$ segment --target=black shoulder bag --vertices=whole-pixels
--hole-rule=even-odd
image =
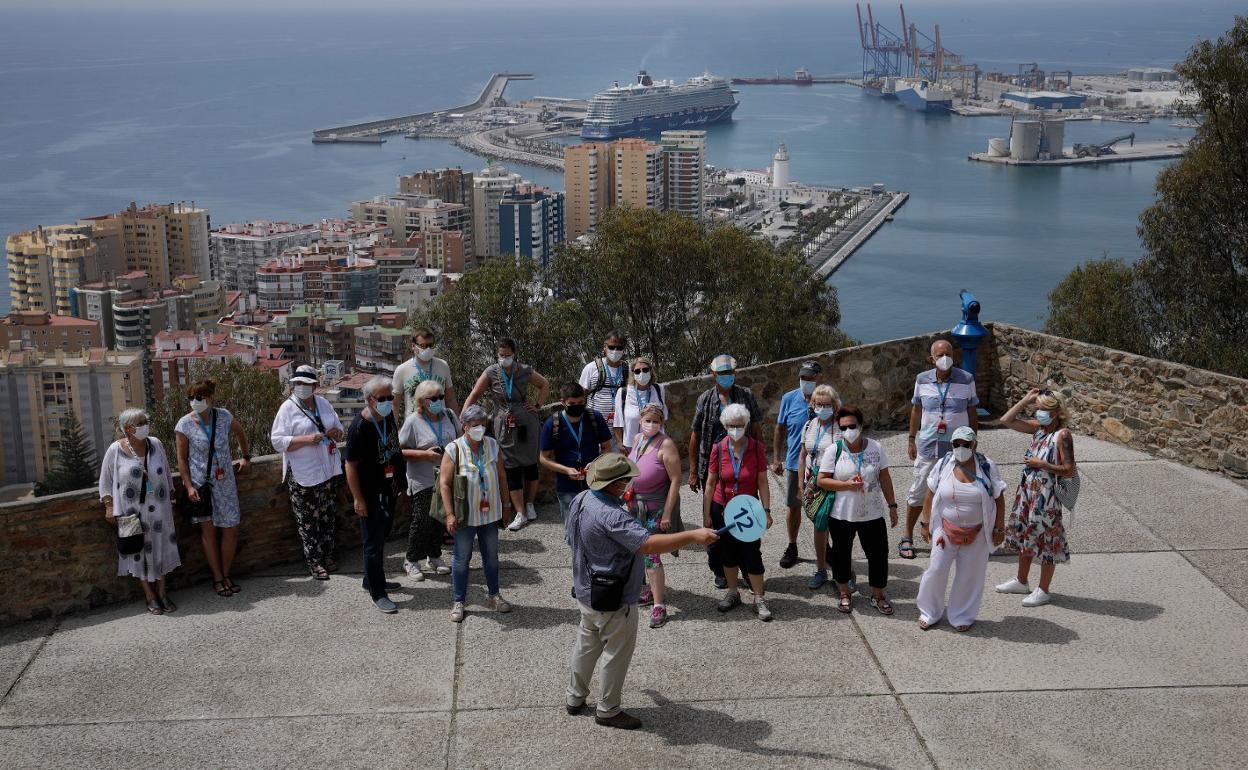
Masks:
[[[584,509],[583,502],[578,507],[573,529],[585,568],[589,576],[591,609],[600,612],[614,612],[622,609],[624,590],[636,567],[636,558],[634,554],[628,573],[600,572],[593,569],[585,552],[581,540],[581,519]],[[572,592],[575,599],[575,586]]]
[[[217,420],[217,414],[215,406],[212,411],[211,426],[209,432],[209,452],[205,474],[204,484],[196,489],[199,497],[198,502],[191,500],[187,491],[193,483],[193,478],[183,480],[180,506],[188,523],[193,523],[194,518],[211,518],[213,511],[211,474],[215,456],[215,440]]]

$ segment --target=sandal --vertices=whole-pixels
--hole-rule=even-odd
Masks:
[[[872,596],[870,600],[871,605],[877,609],[882,614],[887,616],[894,614],[894,608],[886,597],[878,597]]]
[[[909,537],[901,539],[898,546],[899,556],[904,559],[908,559],[912,560],[916,558],[916,554],[913,544],[913,538]]]
[[[852,611],[852,601],[850,596],[846,595],[841,595],[838,602],[837,609],[839,611],[847,614]]]
[[[326,559],[324,563],[324,569],[328,572],[332,573],[338,571],[338,563],[334,560],[330,559]]]
[[[227,576],[222,581],[226,588],[230,591],[231,595],[241,592],[241,587],[232,581],[232,579]]]
[[[212,581],[212,588],[216,594],[222,597],[229,597],[233,595],[231,591],[224,581]]]
[[[176,612],[177,606],[173,601],[166,596],[159,597],[159,601],[163,607],[164,613],[168,614]]]
[[[964,633],[970,630],[973,626],[973,624],[966,624],[968,625],[955,626],[956,630],[961,633]]]
[[[918,625],[920,629],[925,631],[930,629],[935,623],[929,623],[921,619],[918,620]]]
[[[164,609],[159,600],[155,599],[147,600],[147,607],[150,614],[159,616],[164,614]]]
[[[328,580],[331,578],[325,568],[320,565],[316,565],[310,568],[311,576],[318,580]]]

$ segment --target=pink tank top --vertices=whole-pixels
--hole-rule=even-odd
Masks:
[[[668,439],[665,435],[659,434],[648,441],[643,437],[639,437],[631,454],[631,458],[638,466],[641,474],[633,480],[633,489],[640,494],[648,494],[665,490],[670,480],[665,466],[659,456],[659,450]],[[638,452],[644,449],[646,453],[639,458]]]

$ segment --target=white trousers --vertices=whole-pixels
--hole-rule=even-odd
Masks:
[[[941,458],[926,459],[920,456],[913,461],[913,467],[912,482],[907,494],[907,502],[910,507],[921,507],[924,503],[928,488],[927,483],[929,475]]]
[[[946,538],[942,547],[934,545],[942,533],[938,530],[932,534],[932,546],[929,566],[922,576],[916,602],[922,620],[930,624],[937,623],[948,611],[948,620],[954,627],[972,624],[976,619],[980,608],[989,557],[993,549],[991,543],[981,534],[972,544],[965,546],[952,545]],[[952,586],[946,603],[946,591],[950,569],[957,565]]]
[[[571,707],[584,704],[589,693],[589,685],[600,656],[603,660],[600,674],[601,694],[597,704],[597,715],[606,718],[614,716],[620,712],[623,687],[634,650],[637,636],[639,610],[637,605],[628,605],[613,613],[598,612],[585,605],[579,604],[581,618],[572,657],[570,681],[567,691],[567,702]]]

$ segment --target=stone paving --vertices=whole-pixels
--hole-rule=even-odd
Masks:
[[[673,618],[664,629],[641,628],[624,705],[646,723],[641,731],[620,733],[565,714],[561,706],[576,614],[568,594],[570,574],[554,507],[543,507],[539,523],[502,538],[503,591],[517,611],[501,616],[485,611],[481,572],[473,571],[468,616],[462,625],[450,624],[448,578],[405,584],[392,594],[402,609],[392,617],[375,612],[359,588],[359,554],[343,555],[344,572],[321,584],[291,565],[240,578],[244,593],[224,600],[204,588],[177,593],[178,614],[152,618],[137,602],[0,630],[0,768],[140,767],[653,768],[684,767],[1006,768],[1239,767],[1248,681],[1248,489],[1231,481],[1081,436],[1075,445],[1086,483],[1071,537],[1074,560],[1056,572],[1053,605],[1030,610],[988,588],[980,620],[969,634],[956,634],[945,623],[924,634],[917,627],[913,601],[927,553],[915,561],[891,560],[889,592],[898,607],[895,617],[880,616],[859,595],[852,616],[836,613],[831,589],[808,591],[809,563],[784,572],[776,566],[785,538],[777,528],[763,540],[774,623],[762,624],[744,608],[720,616],[703,553],[695,550],[667,560]],[[1015,483],[1028,437],[999,431],[984,433],[982,447]],[[899,498],[910,479],[902,435],[886,438]],[[996,555],[989,568],[990,585],[1012,575],[1014,559]],[[393,540],[387,566],[398,572],[404,544]],[[696,518],[697,500],[686,497],[686,519]],[[809,557],[808,525],[799,542]]]

